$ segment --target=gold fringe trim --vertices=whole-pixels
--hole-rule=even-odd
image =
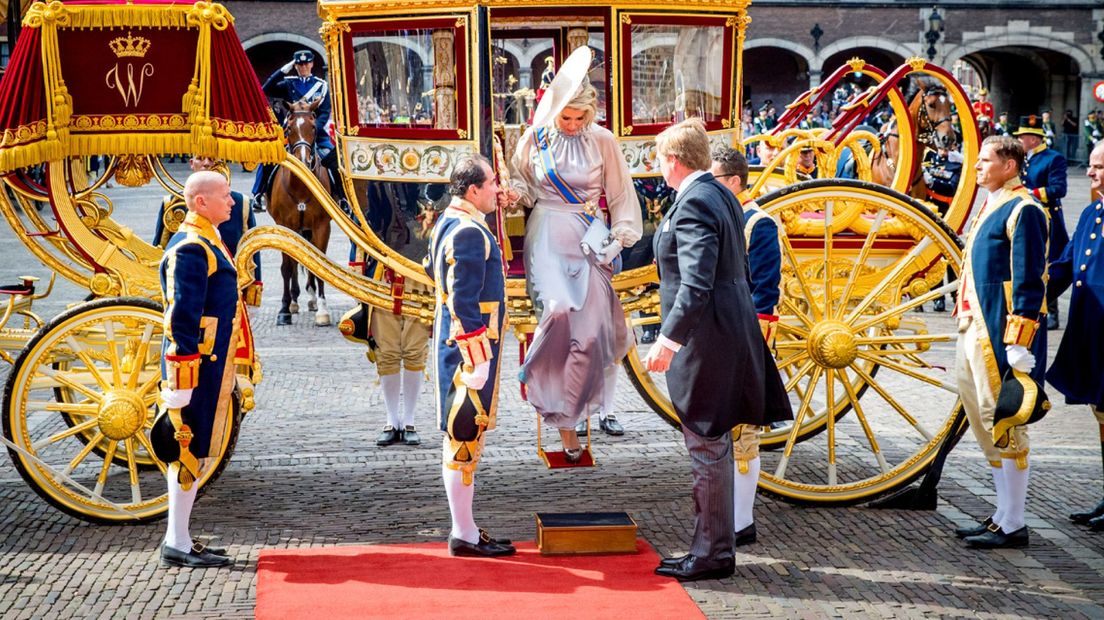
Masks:
[[[194,4],[164,5],[138,5],[134,4],[112,5],[66,5],[57,0],[53,2],[32,4],[23,20],[23,27],[35,28],[58,25],[75,28],[98,28],[102,29],[136,27],[183,28],[209,24],[219,30],[225,30],[235,19],[220,3],[198,2]]]

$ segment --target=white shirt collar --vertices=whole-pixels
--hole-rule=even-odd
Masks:
[[[707,171],[698,170],[691,173],[686,177],[682,181],[679,185],[676,191],[681,192],[691,184],[694,180],[707,173]]]

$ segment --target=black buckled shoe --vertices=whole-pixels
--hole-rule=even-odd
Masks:
[[[651,344],[656,342],[658,335],[658,329],[650,329],[646,326],[642,331],[640,339],[640,344]]]
[[[228,557],[214,554],[198,545],[186,552],[175,549],[166,545],[162,545],[160,556],[162,566],[175,566],[189,568],[209,568],[225,566],[233,563],[232,559]]]
[[[492,538],[486,530],[480,528],[479,531],[481,539],[486,539],[490,540],[496,544],[501,545],[511,545],[512,542],[511,539],[501,538]]]
[[[946,303],[944,297],[940,296],[933,301],[933,310],[936,312],[946,312]]]
[[[736,547],[743,546],[755,543],[757,540],[757,532],[755,524],[753,523],[739,531],[735,532],[734,546]]]
[[[390,425],[386,425],[379,435],[376,442],[378,446],[388,446],[399,442],[402,438],[399,430]]]
[[[954,530],[955,537],[962,539],[972,536],[977,536],[983,534],[991,529],[996,527],[993,522],[991,517],[987,517],[980,525],[965,527],[959,527]]]
[[[209,546],[197,539],[193,538],[192,540],[193,548],[216,555],[224,556],[228,556],[226,548],[214,547]]]
[[[410,446],[416,446],[421,444],[420,437],[414,425],[407,425],[402,433],[402,439],[404,444]]]
[[[677,565],[661,565],[654,570],[655,574],[662,576],[673,577],[681,582],[724,578],[733,575],[735,571],[735,563],[734,559],[711,561],[692,555],[686,555]]]
[[[1090,511],[1073,513],[1069,515],[1069,519],[1076,524],[1086,525],[1093,519],[1104,516],[1104,499],[1093,508]]]
[[[1087,524],[1090,530],[1096,532],[1104,531],[1104,516],[1100,516],[1089,520]]]
[[[575,427],[575,431],[577,436],[586,436],[587,432],[587,426],[588,422],[587,418],[583,418]]]
[[[515,554],[516,550],[512,545],[496,543],[485,530],[480,530],[480,537],[478,543],[472,543],[450,536],[448,540],[449,552],[451,556],[474,557],[502,557]]]
[[[1047,314],[1046,325],[1046,330],[1056,330],[1060,328],[1059,320],[1057,312],[1052,312]]]
[[[1003,529],[999,527],[976,536],[971,536],[964,538],[967,545],[973,548],[986,549],[1009,548],[1020,548],[1029,546],[1029,535],[1026,525],[1010,533],[1006,533]]]
[[[613,413],[608,415],[600,416],[599,423],[600,428],[607,434],[613,436],[620,436],[624,434],[624,430],[617,420],[616,416]]]

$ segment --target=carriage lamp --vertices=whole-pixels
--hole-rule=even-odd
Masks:
[[[928,43],[928,47],[926,51],[929,60],[934,60],[936,52],[935,44],[940,40],[944,27],[944,22],[943,18],[939,13],[936,7],[933,7],[931,13],[928,18],[928,24],[929,28],[925,35],[925,39]]]

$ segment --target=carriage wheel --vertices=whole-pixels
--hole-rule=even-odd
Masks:
[[[669,398],[664,375],[653,375],[644,368],[642,361],[652,345],[640,344],[642,335],[647,327],[660,325],[659,316],[647,316],[632,319],[638,345],[630,351],[623,362],[624,370],[640,396],[665,422],[678,429],[681,423]],[[822,405],[809,414],[799,429],[795,441],[802,442],[823,432],[827,426],[827,407]],[[761,448],[765,450],[779,449],[784,445],[792,429],[791,425],[783,425],[778,428],[766,428],[761,435]],[[842,391],[832,407],[837,420],[851,409],[850,404]],[[784,382],[794,376],[796,368],[787,368],[782,370]],[[854,387],[859,397],[866,389],[866,385],[857,383]],[[868,371],[874,376],[879,370],[874,364]],[[787,334],[782,334],[779,339],[792,338]],[[794,388],[800,390],[802,386]]]
[[[953,374],[955,329],[949,315],[917,315],[915,308],[955,289],[961,258],[960,240],[943,221],[921,204],[897,192],[865,182],[826,179],[794,185],[759,199],[760,207],[787,223],[800,216],[806,223],[803,238],[783,238],[783,295],[776,358],[794,406],[795,420],[790,428],[766,436],[764,443],[774,443],[779,450],[763,453],[761,490],[798,503],[855,504],[903,487],[927,471],[959,408]],[[809,236],[809,221],[820,227],[822,237]],[[828,403],[835,403],[836,415],[826,415]],[[941,284],[944,269],[952,283]],[[840,227],[842,217],[852,221]]]
[[[5,389],[3,424],[4,436],[22,450],[9,450],[18,472],[38,494],[62,511],[83,520],[100,523],[137,523],[160,517],[168,509],[163,465],[153,460],[154,468],[140,466],[152,451],[148,439],[158,393],[163,314],[160,305],[143,298],[109,298],[78,305],[53,319],[28,342],[11,370]],[[201,476],[200,485],[214,481],[229,462],[240,422],[239,398],[235,393],[233,419],[222,441],[222,456]]]

